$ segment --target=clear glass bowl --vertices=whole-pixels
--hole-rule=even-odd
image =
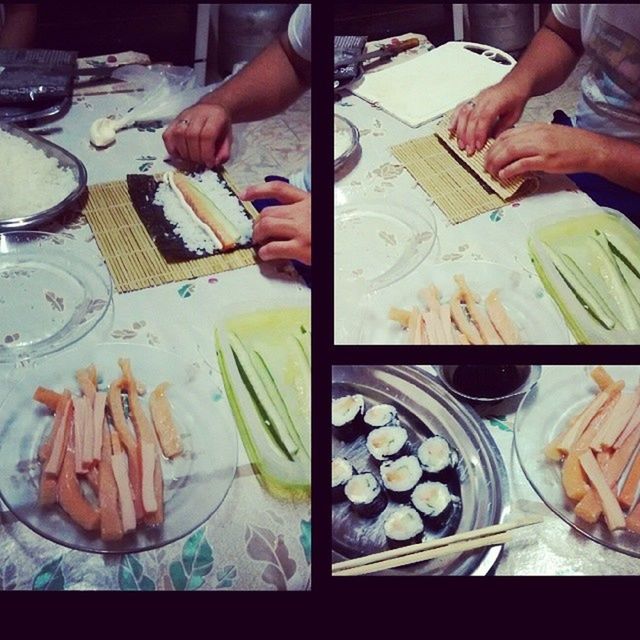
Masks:
[[[341,133],[349,137],[349,143],[345,150],[336,155],[335,150],[335,140],[334,143],[334,171],[338,170],[351,156],[357,148],[359,143],[359,132],[356,126],[350,121],[342,116],[334,114],[334,138]]]
[[[222,383],[218,374],[201,363],[186,360],[173,353],[144,345],[105,343],[93,346],[83,345],[52,357],[34,365],[12,390],[2,407],[4,417],[0,429],[0,498],[21,522],[48,540],[78,550],[100,553],[131,553],[162,546],[187,535],[208,519],[223,501],[234,477],[237,461],[237,438],[232,416],[224,403],[215,398],[221,398]],[[174,419],[182,436],[184,453],[172,460],[162,459],[165,494],[165,522],[157,527],[139,527],[119,541],[105,543],[96,532],[87,532],[74,523],[58,505],[46,508],[38,507],[38,491],[41,467],[37,459],[38,448],[52,427],[53,417],[46,409],[31,398],[38,384],[59,391],[65,388],[77,392],[76,370],[94,363],[97,367],[101,389],[119,376],[118,358],[129,357],[135,377],[146,386],[147,394],[141,399],[146,407],[149,392],[164,380],[172,384],[167,391]]]
[[[589,376],[589,366],[562,365],[558,366],[546,366],[539,381],[525,396],[516,415],[514,431],[515,450],[520,464],[530,484],[543,501],[553,512],[581,534],[607,547],[635,557],[640,557],[640,535],[623,530],[611,533],[602,521],[592,525],[577,518],[574,513],[574,503],[566,497],[562,484],[560,463],[548,460],[544,454],[544,447],[565,428],[569,419],[585,407],[597,391],[597,387]],[[637,386],[638,366],[606,365],[606,369],[614,379],[624,379],[629,389]]]
[[[85,244],[61,234],[24,231],[0,233],[0,365],[31,361],[69,347],[91,333],[105,317],[112,304],[112,283],[102,257],[87,250]]]

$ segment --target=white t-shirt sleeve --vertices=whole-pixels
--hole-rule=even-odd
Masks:
[[[311,61],[311,4],[300,4],[294,12],[290,19],[288,27],[288,38],[294,51],[305,60]]]
[[[553,14],[556,19],[565,26],[574,29],[580,30],[581,25],[580,4],[553,4],[552,7]]]

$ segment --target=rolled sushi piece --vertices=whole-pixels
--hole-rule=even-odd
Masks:
[[[384,530],[390,547],[394,548],[420,542],[424,531],[424,525],[421,517],[417,510],[409,506],[401,506],[390,514],[384,521]]]
[[[344,458],[338,457],[332,460],[332,498],[333,502],[340,502],[346,499],[345,492],[345,487],[348,482],[356,473],[352,464]]]
[[[397,410],[394,406],[386,404],[379,404],[368,409],[364,416],[364,427],[366,431],[370,431],[376,428],[388,426],[399,426],[399,422]]]
[[[358,514],[364,517],[374,517],[378,515],[383,511],[387,504],[387,498],[380,484],[376,478],[372,473],[365,473],[354,475],[347,483],[344,490],[345,495],[351,506]]]
[[[332,423],[335,436],[340,440],[349,442],[355,439],[362,431],[365,403],[362,395],[357,394],[334,399],[332,402]]]
[[[452,447],[446,439],[437,435],[426,439],[419,447],[417,451],[417,456],[427,479],[432,480],[446,481],[455,477],[459,458],[457,451]]]
[[[444,526],[452,514],[454,503],[459,499],[451,494],[446,484],[439,482],[427,481],[417,485],[411,495],[411,503],[422,516],[426,525],[432,528],[440,528]]]
[[[411,455],[409,456],[403,456],[395,460],[390,460],[382,463],[380,470],[381,477],[383,485],[387,491],[390,498],[399,502],[405,502],[410,499],[412,491],[420,481],[423,473],[418,457]]]
[[[402,427],[398,426],[382,427],[373,430],[368,434],[366,444],[368,450],[370,454],[376,461],[380,462],[401,457],[407,450],[408,435],[406,430]]]

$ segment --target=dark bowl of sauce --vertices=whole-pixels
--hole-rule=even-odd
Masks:
[[[443,386],[460,399],[474,406],[478,412],[485,415],[489,414],[508,413],[515,411],[523,395],[537,383],[541,373],[541,365],[518,365],[466,364],[464,365],[439,365],[435,368]]]

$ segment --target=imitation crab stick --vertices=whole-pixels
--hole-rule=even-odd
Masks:
[[[86,530],[96,530],[100,525],[100,515],[98,510],[88,502],[84,495],[75,472],[75,455],[71,438],[66,450],[58,482],[58,501],[66,513],[78,524]]]
[[[56,430],[56,425],[54,422],[54,430],[51,451],[45,466],[45,473],[55,476],[58,476],[62,467],[64,457],[70,435],[71,428],[70,424],[72,416],[73,407],[70,392],[65,390],[64,394],[65,401],[64,406],[60,412],[61,418]]]
[[[40,386],[38,386],[33,396],[34,400],[43,404],[53,412],[55,412],[58,403],[62,397],[62,395],[50,389]]]
[[[99,469],[99,494],[101,538],[107,541],[118,540],[123,537],[123,527],[118,508],[118,489],[111,463],[111,442],[106,421],[103,425],[103,433],[100,464]]]
[[[495,328],[504,344],[512,345],[520,343],[520,337],[517,329],[509,317],[498,296],[498,292],[495,288],[488,295],[485,301],[485,306],[489,319]]]
[[[640,482],[640,454],[635,457],[635,458],[622,488],[618,497],[620,504],[626,508],[631,508],[635,502],[638,489]]]
[[[426,340],[425,344],[433,345],[438,344],[438,339],[433,322],[433,313],[429,312],[422,313],[422,318],[425,329]]]
[[[640,401],[640,391],[636,390],[633,394],[621,394],[620,399],[594,437],[590,444],[591,448],[595,451],[611,448],[618,437],[622,433],[632,417]]]
[[[475,323],[485,344],[503,344],[502,340],[496,331],[483,310],[476,304],[474,295],[468,286],[464,277],[462,274],[455,274],[454,279],[458,286],[471,318]]]
[[[591,443],[615,407],[619,400],[620,394],[609,399],[592,419],[587,427],[571,448],[571,451],[578,451],[582,453],[588,448],[590,448]]]
[[[600,390],[603,390],[615,383],[613,379],[606,371],[602,366],[596,366],[591,372],[591,376],[595,383],[599,386]]]
[[[90,367],[85,369],[81,369],[76,372],[76,379],[83,394],[90,400],[91,404],[93,403],[96,392],[96,380],[95,367],[91,364]],[[93,366],[93,370],[89,369]]]
[[[103,431],[102,427],[105,417],[106,400],[107,394],[104,392],[96,392],[93,409],[93,448],[91,455],[94,462],[99,461],[101,457],[102,441],[102,437]]]
[[[146,524],[153,525],[160,525],[164,520],[164,485],[160,457],[157,452],[158,450],[156,447],[156,462],[154,472],[154,488],[155,498],[159,508],[153,513],[147,514],[144,519]]]
[[[130,412],[135,429],[138,441],[141,478],[141,492],[143,508],[146,514],[155,512],[158,507],[154,489],[154,472],[156,459],[155,452],[155,437],[153,429],[141,405],[138,395],[137,384],[132,372],[129,359],[119,359],[118,363],[121,368],[127,389]]]
[[[111,433],[111,439],[112,453],[111,462],[117,487],[122,518],[123,529],[125,533],[136,529],[136,517],[134,504],[129,477],[127,457],[121,446],[119,437],[117,433]]]
[[[420,291],[420,295],[427,306],[430,317],[435,338],[435,342],[432,344],[446,344],[446,338],[444,329],[441,320],[441,305],[439,301],[439,293],[435,285],[431,284],[426,288]]]
[[[604,478],[612,489],[622,475],[630,460],[637,446],[640,442],[640,427],[637,427],[621,448],[615,451],[603,468]],[[584,520],[591,523],[597,522],[602,512],[602,504],[593,488],[590,488],[585,495],[576,506],[575,513]]]
[[[413,307],[410,317],[408,326],[409,342],[412,344],[418,344],[417,340],[420,336],[420,328],[419,323],[421,320],[417,307]]]
[[[615,442],[613,446],[616,450],[622,447],[629,437],[636,429],[640,423],[640,404],[639,404],[626,426],[622,433],[618,437]]]
[[[450,305],[447,303],[440,306],[440,323],[443,333],[444,340],[442,344],[451,345],[457,344],[453,335],[453,326],[451,322],[451,312]]]
[[[459,290],[452,298],[450,302],[451,312],[452,319],[460,332],[466,337],[470,344],[477,345],[481,345],[485,343],[477,329],[468,319],[461,303],[461,293]]]
[[[588,450],[580,456],[580,462],[590,482],[598,494],[602,505],[607,525],[610,531],[623,528],[625,527],[625,517],[615,496],[612,490],[605,479],[603,474],[591,450]]]
[[[602,391],[592,400],[569,430],[568,430],[557,447],[563,453],[567,453],[582,434],[588,426],[591,421],[610,398],[619,393],[624,386],[624,381],[618,381],[613,385]]]
[[[587,481],[587,476],[583,470],[580,461],[580,454],[571,451],[567,456],[563,463],[561,476],[566,495],[571,499],[577,501],[581,500],[586,494],[589,489],[589,485]]]
[[[82,463],[83,441],[85,436],[86,416],[86,401],[84,397],[78,397],[74,396],[72,399],[73,407],[73,428],[75,448],[75,457],[76,473],[83,473]]]
[[[404,309],[397,308],[392,306],[389,310],[388,314],[388,318],[393,321],[397,322],[405,328],[408,326],[410,316],[411,312]]]
[[[149,406],[155,431],[157,437],[161,448],[165,456],[170,459],[182,453],[183,447],[180,435],[173,419],[171,406],[167,397],[166,392],[170,384],[166,382],[157,386],[150,395],[149,400]]]
[[[54,413],[54,423],[50,435],[41,445],[38,452],[38,458],[42,463],[46,463],[49,459],[51,455],[54,442],[63,422],[63,416],[66,404],[70,398],[70,395],[58,394],[59,398]]]

